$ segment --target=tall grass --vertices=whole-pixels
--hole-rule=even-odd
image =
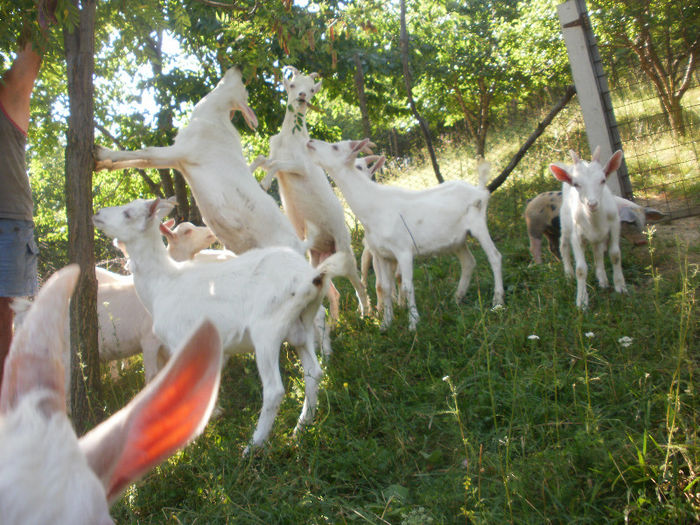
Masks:
[[[581,313],[574,305],[575,283],[566,280],[557,262],[530,267],[524,226],[498,208],[524,190],[513,183],[493,196],[489,225],[503,256],[507,307],[494,310],[489,305],[493,283],[484,254],[474,245],[478,264],[472,286],[461,305],[452,298],[459,275],[459,264],[451,257],[429,258],[415,267],[417,302],[421,317],[416,334],[408,333],[406,313],[400,310],[388,333],[381,333],[375,317],[359,318],[349,282],[337,280],[343,299],[340,321],[333,337],[334,354],[323,362],[325,372],[315,424],[294,438],[291,434],[303,400],[303,380],[296,354],[286,347],[281,362],[287,392],[268,445],[248,458],[240,456],[253,430],[261,404],[261,388],[252,356],[232,358],[224,372],[220,397],[224,412],[196,442],[131,487],[112,510],[118,523],[232,523],[271,524],[370,523],[374,524],[529,523],[696,523],[700,518],[698,424],[697,316],[695,297],[700,281],[698,266],[687,262],[687,249],[651,236],[648,248],[623,244],[623,267],[630,291],[627,297],[591,286],[591,309]],[[138,359],[114,384],[110,402],[116,408],[136,391],[142,378]]]

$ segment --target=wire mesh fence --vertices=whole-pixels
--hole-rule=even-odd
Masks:
[[[673,219],[700,214],[700,83],[697,74],[691,76],[691,84],[681,99],[682,113],[682,129],[673,129],[654,87],[646,77],[631,69],[616,76],[618,80],[612,90],[614,107],[623,144],[628,168],[636,201],[641,205],[655,207]]]
[[[681,100],[684,133],[672,128],[653,83],[632,62],[627,66],[606,66],[615,69],[609,80],[611,95],[635,200],[639,205],[656,208],[671,220],[700,214],[700,77],[697,73],[692,77],[690,86]],[[525,156],[511,176],[510,182],[521,184],[531,178],[544,179],[547,161],[568,161],[568,148],[584,153],[587,148],[584,125],[577,99],[575,96],[567,108],[555,118],[547,131],[549,146],[543,147],[537,143]],[[422,136],[418,133],[403,134],[396,130],[386,130],[374,139],[390,157],[390,164],[400,169],[430,163]],[[512,127],[506,131],[515,148],[525,140],[534,127],[532,108],[519,112],[514,111],[504,120]],[[513,149],[496,144],[506,129],[493,128],[487,143],[487,157],[494,162],[493,177],[510,158],[492,158],[512,154]],[[436,133],[435,143],[438,150],[448,145],[469,140],[463,131],[452,130],[443,134]],[[514,217],[521,215],[526,200],[535,195],[515,193],[508,209]],[[455,168],[438,155],[441,172],[445,179],[461,178],[461,173],[454,173]],[[542,100],[540,109],[545,113],[555,101],[555,97]],[[524,126],[512,126],[516,122],[529,122]]]

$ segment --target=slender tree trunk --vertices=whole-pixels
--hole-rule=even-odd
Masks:
[[[401,52],[405,85],[410,106],[414,116],[418,122],[424,137],[435,175],[439,183],[445,182],[440,172],[439,167],[433,146],[429,128],[426,122],[419,113],[416,107],[412,92],[412,85],[409,66],[408,35],[406,27],[406,4],[405,0],[401,0],[401,33],[400,37],[401,43]]]
[[[70,261],[79,263],[81,274],[70,308],[71,372],[71,407],[76,431],[80,434],[101,417],[95,411],[102,405],[98,345],[98,329],[96,309],[96,289],[94,242],[94,230],[92,222],[92,174],[94,166],[93,150],[94,138],[94,88],[93,83],[94,61],[94,31],[96,4],[95,0],[72,0],[80,12],[79,24],[72,32],[64,28],[64,38],[70,113],[68,119],[67,143],[65,155],[66,187],[66,202],[68,225],[69,248],[68,252]]]
[[[360,59],[359,53],[355,53],[354,58],[356,69],[354,78],[356,87],[361,114],[362,125],[363,129],[364,137],[371,138],[371,125],[368,112],[367,100],[364,88],[364,74],[361,60]]]
[[[453,90],[455,97],[462,112],[464,122],[467,135],[467,139],[470,140],[477,135],[476,134],[475,127],[473,123],[474,118],[467,107],[466,103],[460,89],[457,85],[453,85]]]

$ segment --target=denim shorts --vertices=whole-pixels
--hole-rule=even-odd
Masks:
[[[14,297],[35,295],[38,288],[37,268],[38,248],[34,238],[34,226],[32,221],[27,221],[7,219],[0,219],[0,297]]]

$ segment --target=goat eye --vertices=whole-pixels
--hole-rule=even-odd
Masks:
[[[338,150],[338,146],[337,145],[333,145],[332,148],[332,149],[336,151]]]
[[[573,183],[573,186],[576,188],[580,188],[580,184],[578,183]]]
[[[124,217],[128,219],[131,218],[130,212],[126,210],[124,211],[123,212]]]
[[[601,185],[605,184],[606,180],[605,182],[605,179],[601,180],[600,183]]]
[[[291,85],[290,83],[290,88],[295,88],[295,84],[293,82]]]

